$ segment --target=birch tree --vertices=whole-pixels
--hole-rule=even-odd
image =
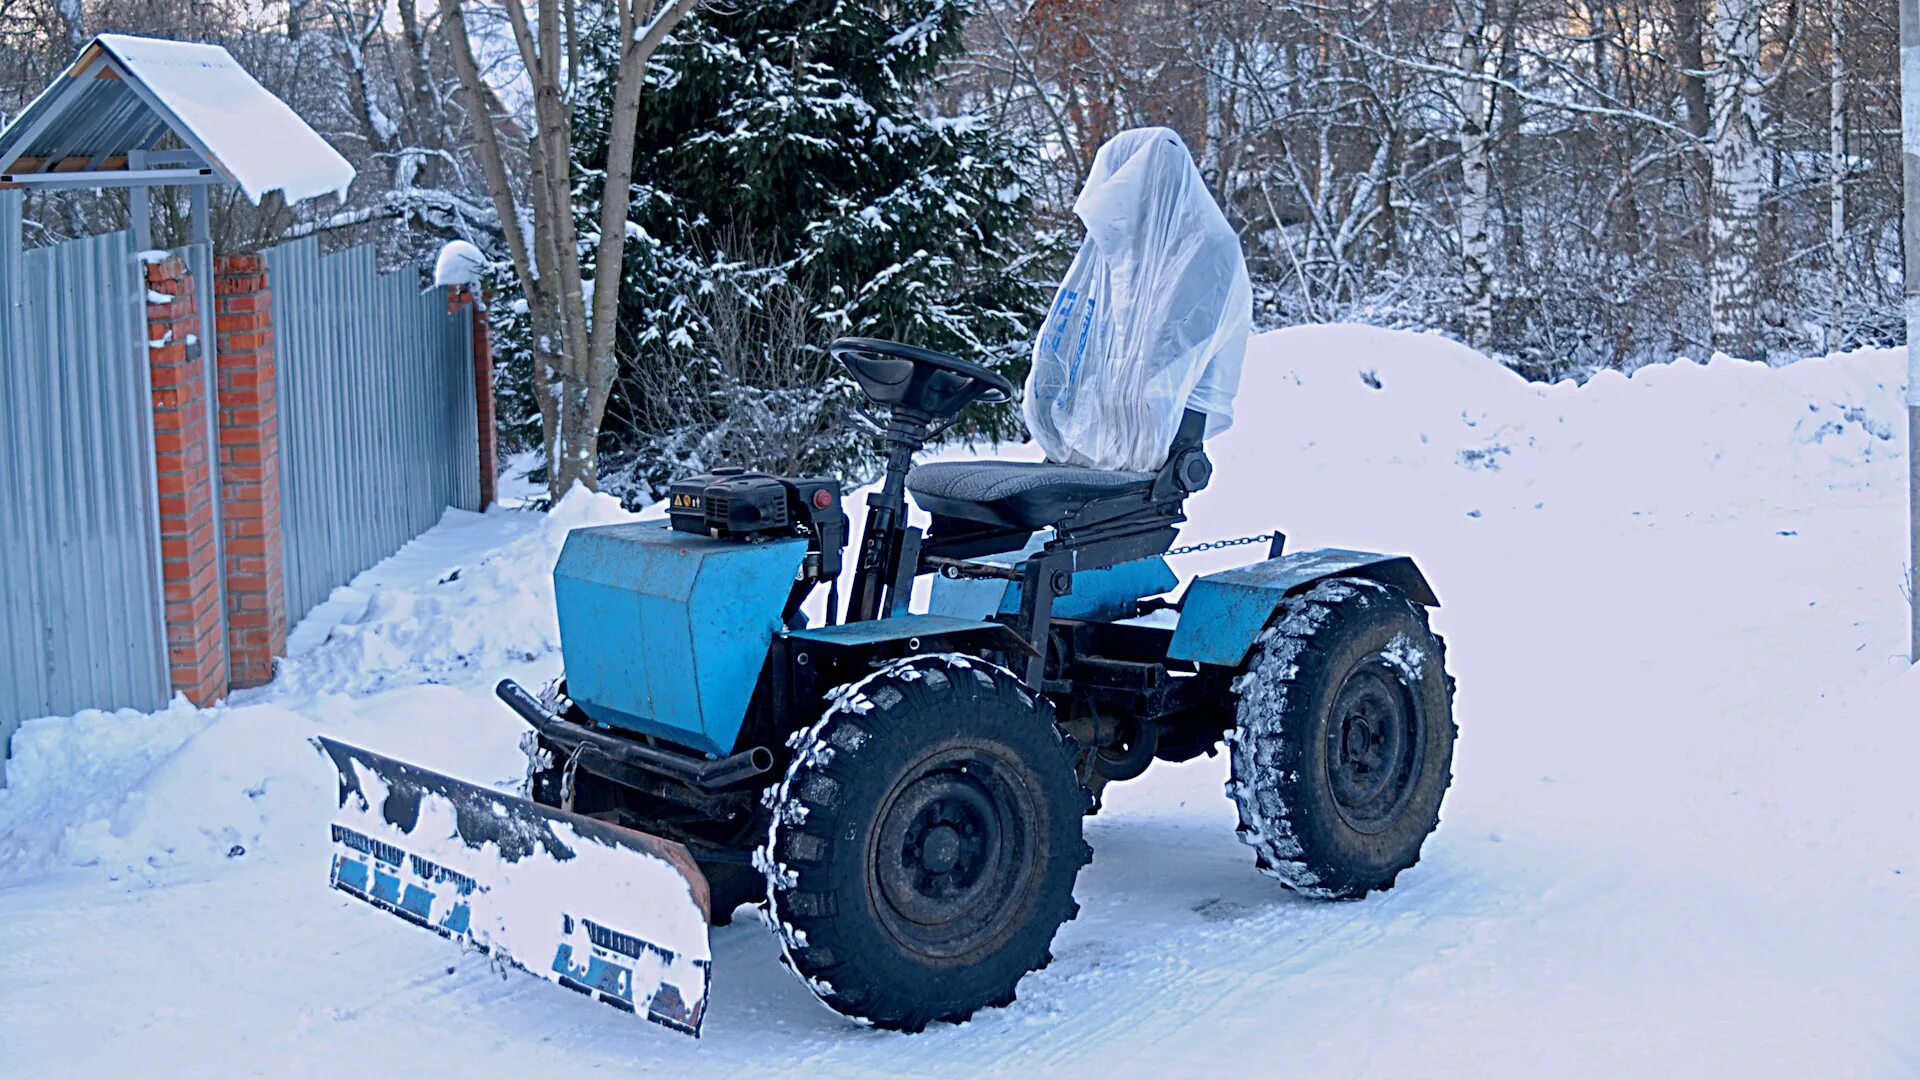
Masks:
[[[1828,172],[1829,213],[1827,238],[1832,294],[1826,330],[1825,349],[1832,353],[1842,347],[1847,293],[1847,136],[1846,114],[1848,97],[1847,48],[1843,17],[1843,0],[1829,0],[1829,96],[1828,129],[1829,139]]]
[[[1462,326],[1468,342],[1481,350],[1490,348],[1493,340],[1492,245],[1489,221],[1492,172],[1490,134],[1494,96],[1484,76],[1488,67],[1491,0],[1456,0],[1460,42],[1457,59],[1463,76],[1455,86],[1455,103],[1459,113],[1458,139],[1463,182],[1458,211],[1458,231],[1461,260]]]
[[[534,394],[540,411],[550,495],[557,501],[576,484],[597,487],[599,433],[618,364],[614,346],[619,288],[591,290],[575,231],[571,129],[575,39],[563,30],[579,18],[572,3],[540,3],[531,18],[522,0],[503,0],[512,37],[532,91],[533,130],[527,135],[530,175],[524,184],[525,214],[501,144],[517,128],[489,107],[491,97],[474,51],[463,0],[439,0],[477,148],[534,333]],[[649,58],[699,0],[616,0],[606,11],[618,19],[620,52],[609,124],[607,166],[592,265],[595,280],[619,282],[625,253],[635,131]]]
[[[1761,238],[1761,205],[1767,186],[1761,143],[1764,83],[1760,71],[1762,0],[1717,0],[1710,25],[1716,54],[1707,79],[1711,118],[1708,147],[1711,181],[1709,228],[1709,310],[1712,348],[1735,356],[1754,357],[1760,354],[1758,261]]]

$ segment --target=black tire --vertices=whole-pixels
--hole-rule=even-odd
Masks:
[[[1444,643],[1429,627],[1425,610],[1391,587],[1363,579],[1332,579],[1283,602],[1233,686],[1237,723],[1229,735],[1231,779],[1227,789],[1240,811],[1239,839],[1256,850],[1259,869],[1302,894],[1325,898],[1357,898],[1392,886],[1400,872],[1417,863],[1425,838],[1435,829],[1449,780],[1456,730],[1451,709],[1453,682],[1444,669]]]
[[[1071,894],[1079,871],[1091,858],[1080,827],[1090,800],[1074,769],[1076,746],[1052,720],[1051,708],[1004,669],[968,656],[928,656],[899,661],[829,695],[826,715],[788,740],[795,757],[783,780],[765,796],[772,816],[767,840],[754,857],[765,878],[770,915],[789,964],[828,1008],[877,1027],[917,1032],[934,1020],[964,1021],[979,1008],[1009,1004],[1021,977],[1051,961],[1049,947],[1058,927],[1078,911]]]

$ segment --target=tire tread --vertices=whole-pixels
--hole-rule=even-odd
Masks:
[[[1432,646],[1433,666],[1444,679],[1448,754],[1439,786],[1441,798],[1452,783],[1451,748],[1457,729],[1450,708],[1454,682],[1446,673],[1444,640],[1430,629],[1425,609],[1390,587],[1366,580],[1337,578],[1322,582],[1299,597],[1288,598],[1260,638],[1244,670],[1233,681],[1236,700],[1236,724],[1229,734],[1230,777],[1226,790],[1238,809],[1237,837],[1255,851],[1256,868],[1294,891],[1316,898],[1351,899],[1392,888],[1400,874],[1417,863],[1424,844],[1415,845],[1411,855],[1379,877],[1355,883],[1347,869],[1316,860],[1303,840],[1313,828],[1307,799],[1298,796],[1300,779],[1294,769],[1293,726],[1304,719],[1289,714],[1313,696],[1307,681],[1324,668],[1328,653],[1340,643],[1343,629],[1357,618],[1390,606],[1410,613]],[[1248,691],[1262,691],[1276,708],[1261,708]]]
[[[1039,954],[977,1004],[953,1008],[931,1007],[900,995],[901,987],[872,977],[866,967],[839,949],[841,908],[834,891],[807,889],[804,884],[826,874],[840,837],[836,825],[839,796],[851,789],[864,751],[928,716],[956,716],[985,703],[1036,714],[1052,737],[1055,766],[1073,780],[1079,799],[1091,802],[1072,769],[1077,749],[1072,739],[1053,721],[1050,704],[1027,693],[1011,673],[973,657],[922,656],[886,665],[865,679],[834,690],[823,718],[788,739],[795,759],[784,780],[768,790],[765,801],[771,812],[767,839],[753,857],[768,885],[768,919],[781,941],[784,960],[827,1007],[873,1026],[914,1032],[935,1021],[963,1022],[979,1008],[1012,1003],[1019,978],[1043,967],[1052,957],[1044,950],[1057,928],[1078,913],[1069,886],[1053,910],[1034,911],[1033,922],[1052,920]],[[1078,832],[1082,805],[1073,807],[1075,877],[1092,855]]]

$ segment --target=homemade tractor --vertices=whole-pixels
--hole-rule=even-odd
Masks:
[[[497,692],[529,725],[524,799],[322,739],[341,776],[331,881],[337,888],[533,973],[694,1034],[706,1011],[709,924],[726,924],[741,903],[762,903],[791,967],[826,1006],[866,1024],[909,1031],[1011,1002],[1022,976],[1047,964],[1055,931],[1076,913],[1075,879],[1092,854],[1081,829],[1108,785],[1227,746],[1240,834],[1261,870],[1307,896],[1352,899],[1391,886],[1435,828],[1453,757],[1452,684],[1426,613],[1436,597],[1409,558],[1344,550],[1283,553],[1276,533],[1265,559],[1179,585],[1167,562],[1187,497],[1209,484],[1205,413],[1174,404],[1163,462],[1149,471],[1001,460],[911,463],[968,405],[1009,401],[1015,387],[990,368],[907,344],[845,337],[830,349],[876,407],[885,478],[867,497],[843,612],[839,587],[850,534],[839,481],[722,469],[672,485],[668,519],[579,529],[568,537],[553,574],[566,676],[536,696],[507,680]],[[1170,133],[1147,132],[1137,145],[1189,172],[1192,162]],[[1144,409],[1122,394],[1106,429],[1139,432]],[[931,519],[925,531],[909,522],[908,492]],[[932,576],[925,611],[909,604],[921,577]]]

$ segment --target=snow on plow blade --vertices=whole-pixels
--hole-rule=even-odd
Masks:
[[[682,1032],[698,1036],[704,1015],[710,970],[708,884],[683,845],[455,779],[319,736],[314,741],[339,772],[339,810],[332,823],[331,886],[367,903],[544,978]]]

